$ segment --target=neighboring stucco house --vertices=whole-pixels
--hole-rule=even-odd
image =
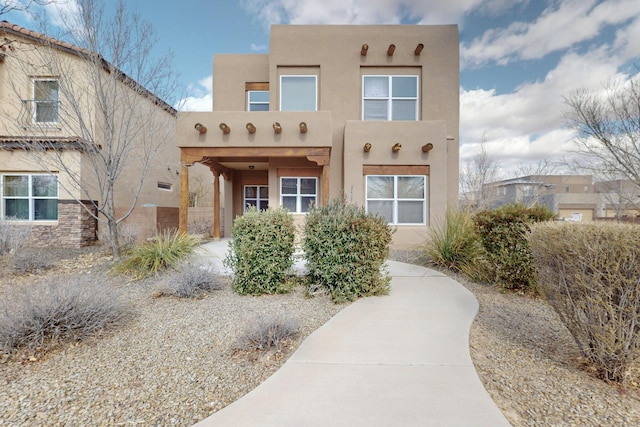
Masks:
[[[94,83],[89,81],[87,70],[89,59],[107,62],[98,55],[62,41],[3,21],[0,26],[0,219],[11,219],[15,225],[29,226],[33,244],[82,246],[94,242],[98,235],[98,224],[80,203],[95,213],[93,204],[97,197],[96,175],[93,171],[87,149],[103,150],[106,144],[101,138],[105,131],[98,101],[91,96]],[[146,177],[130,222],[135,223],[142,238],[155,234],[157,228],[178,224],[180,154],[175,142],[176,110],[127,76],[111,70],[118,77],[114,85],[114,105],[113,114],[124,119],[114,121],[121,124],[124,120],[144,120],[153,124],[140,132],[127,135],[126,142],[136,149],[130,152],[116,185],[115,207],[119,213],[125,212],[134,200],[136,187],[140,177],[139,171],[143,145],[153,143],[154,138],[164,138]],[[36,157],[28,148],[30,144],[44,144],[51,148],[44,157]],[[65,168],[56,165],[54,153],[62,153]],[[53,65],[65,64],[64,73]],[[95,135],[94,140],[87,140],[87,134]]]
[[[363,26],[275,25],[271,29],[269,54],[215,55],[213,63],[213,112],[187,112],[178,114],[177,137],[182,162],[181,185],[180,228],[186,231],[188,222],[189,169],[196,163],[204,164],[213,172],[214,204],[214,237],[229,236],[233,221],[250,204],[260,208],[285,206],[301,221],[311,204],[323,204],[334,198],[342,197],[386,218],[395,229],[393,247],[407,248],[423,242],[429,226],[444,217],[447,207],[457,206],[459,162],[459,38],[457,26],[387,25]]]
[[[592,221],[600,214],[602,207],[602,196],[596,193],[591,175],[528,175],[490,183],[484,185],[484,193],[491,195],[490,208],[512,203],[522,203],[526,205],[541,204],[546,206],[555,213],[558,219],[586,221]]]

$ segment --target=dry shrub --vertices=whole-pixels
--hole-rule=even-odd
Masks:
[[[550,223],[533,225],[530,240],[532,253],[537,271],[540,290],[554,308],[570,331],[584,355],[593,365],[603,379],[623,382],[629,369],[637,359],[640,346],[640,244],[640,227],[634,225],[605,223],[589,224]]]
[[[51,249],[35,249],[28,249],[17,252],[12,255],[12,265],[14,273],[22,274],[31,273],[40,273],[50,269],[55,265]]]
[[[199,265],[185,264],[182,268],[167,279],[167,284],[155,295],[160,296],[174,296],[180,298],[200,298],[209,292],[222,289],[224,285],[222,278],[213,271],[210,267]]]
[[[18,288],[5,295],[0,303],[0,352],[11,354],[22,349],[35,353],[44,352],[61,344],[80,341],[106,330],[112,329],[123,323],[132,312],[122,296],[108,286],[97,284],[94,277],[67,276],[65,277],[50,277],[41,282]]]
[[[238,343],[238,348],[244,350],[259,350],[264,351],[272,349],[280,350],[283,344],[297,335],[300,329],[298,321],[280,314],[267,316],[263,315],[254,320],[245,330]]]

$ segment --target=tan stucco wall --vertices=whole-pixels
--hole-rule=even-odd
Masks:
[[[457,25],[434,26],[404,25],[365,26],[317,25],[276,25],[271,27],[270,57],[271,109],[278,107],[279,76],[283,74],[295,74],[296,67],[313,67],[319,64],[319,110],[331,111],[333,124],[333,146],[336,151],[343,152],[344,123],[348,120],[361,120],[362,90],[362,74],[376,74],[382,66],[386,74],[406,74],[406,67],[420,68],[421,115],[420,120],[443,120],[446,124],[447,136],[452,137],[447,158],[447,171],[449,184],[448,203],[457,206],[458,190],[459,94],[459,43]],[[332,167],[330,180],[342,188],[342,174]],[[425,45],[421,55],[415,55],[414,50],[419,42]],[[387,56],[388,44],[395,44],[396,48],[393,56]],[[369,44],[367,56],[360,56],[362,44]],[[335,161],[343,165],[342,156],[336,156]]]
[[[330,198],[353,194],[354,201],[364,204],[362,165],[426,165],[430,167],[428,221],[435,216],[444,216],[447,206],[458,206],[459,85],[459,44],[458,29],[456,25],[428,26],[413,25],[353,26],[276,25],[271,28],[269,55],[216,55],[213,62],[213,113],[179,113],[177,129],[178,146],[208,150],[215,156],[217,147],[331,147],[329,172]],[[391,75],[408,74],[419,76],[419,121],[391,122],[362,121],[362,75]],[[304,75],[317,74],[318,112],[280,112],[280,76],[285,75]],[[246,83],[269,82],[270,112],[246,112]],[[426,227],[399,227],[394,236],[394,245],[410,246],[422,241]],[[269,170],[269,187],[278,190],[277,167],[285,167],[294,160],[290,158],[283,160],[270,160],[265,163]],[[231,207],[234,193],[237,199],[240,192],[224,181],[224,206]],[[391,141],[403,143],[403,149],[396,155],[391,155]],[[362,145],[368,141],[376,147],[367,156],[363,156]],[[271,124],[275,121],[281,122],[283,133],[274,136]],[[301,136],[298,129],[300,120],[309,124],[309,132]],[[245,126],[248,121],[257,127],[255,135],[248,135]],[[421,147],[428,142],[433,143],[434,149],[428,154],[422,153]],[[195,123],[204,124],[208,130],[206,134],[195,132]],[[217,126],[225,122],[232,130],[225,136]],[[224,220],[228,230],[233,219],[228,208]],[[387,47],[393,43],[397,48],[392,56],[387,55]],[[369,46],[367,56],[361,56],[361,46],[365,43]],[[414,51],[420,42],[425,46],[418,56]],[[279,202],[277,191],[270,190],[270,197]]]
[[[97,145],[106,146],[102,130],[104,125],[95,103],[87,95],[92,93],[89,77],[92,73],[86,60],[68,52],[41,45],[14,35],[10,35],[16,50],[8,52],[0,68],[0,135],[11,136],[58,137],[93,136]],[[116,186],[116,206],[129,207],[134,202],[134,190],[140,180],[143,154],[142,146],[161,143],[152,165],[147,174],[137,203],[179,207],[179,181],[180,161],[175,139],[175,117],[120,82],[116,82],[113,89],[121,102],[121,107],[113,112],[122,124],[128,119],[137,120],[122,140],[133,149],[125,155],[126,164]],[[54,125],[31,125],[29,113],[24,111],[21,100],[33,100],[32,81],[34,77],[52,77],[60,80],[60,122]],[[67,184],[71,181],[60,172],[61,191],[60,198],[97,199],[99,194],[94,170],[86,156],[80,156],[78,152],[65,152],[64,156],[74,160],[64,160],[66,166],[82,159],[82,165],[73,169],[80,174],[83,186],[90,194],[85,194]],[[2,151],[0,155],[0,172],[17,170],[32,171],[61,170],[52,162],[47,162],[53,156],[43,158],[49,165],[44,165],[29,154],[19,151]],[[78,107],[85,125],[90,130],[89,134],[81,132],[78,115],[69,111],[71,106]],[[170,191],[158,189],[158,182],[170,183],[173,187]],[[64,195],[61,188],[71,188],[72,195]]]
[[[246,111],[245,83],[257,83],[269,81],[268,67],[269,61],[269,55],[261,54],[248,55],[234,54],[219,54],[214,57],[213,66],[213,111]]]
[[[446,170],[448,152],[447,145],[445,123],[441,121],[397,122],[389,123],[385,122],[347,121],[345,132],[344,156],[346,160],[344,188],[346,198],[360,205],[365,205],[365,182],[363,178],[363,165],[386,165],[395,167],[428,165],[430,170],[427,184],[428,200],[426,226],[414,226],[402,225],[394,226],[396,230],[393,237],[394,248],[403,249],[410,249],[423,243],[429,226],[438,218],[443,218],[447,207],[448,184]],[[422,151],[422,146],[428,143],[433,144],[433,149],[426,153]],[[392,145],[399,143],[403,146],[396,154],[392,150]],[[371,143],[371,148],[368,153],[363,150],[364,143]]]

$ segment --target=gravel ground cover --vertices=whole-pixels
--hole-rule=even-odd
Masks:
[[[302,289],[298,288],[291,294],[259,297],[239,296],[232,291],[230,283],[201,299],[153,298],[157,284],[152,280],[128,284],[121,278],[110,276],[104,265],[105,260],[94,254],[87,260],[64,262],[55,270],[94,275],[106,285],[125,291],[137,314],[126,326],[113,333],[60,349],[34,362],[26,358],[0,363],[0,425],[15,426],[76,426],[87,425],[189,426],[229,404],[254,388],[275,372],[307,335],[323,324],[345,306],[333,304],[328,297],[306,298]],[[263,352],[236,350],[237,343],[247,326],[259,316],[268,317],[270,313],[298,321],[301,333],[278,351]],[[23,286],[34,277],[9,277],[0,287],[0,297],[16,286]]]
[[[261,297],[239,296],[232,292],[229,284],[201,299],[153,298],[158,283],[152,280],[130,283],[107,273],[108,257],[94,251],[60,263],[55,273],[91,274],[109,286],[124,290],[138,314],[126,327],[102,337],[60,349],[38,360],[20,359],[0,362],[0,425],[56,426],[91,425],[189,426],[244,395],[277,370],[305,337],[343,308],[324,297],[306,298],[300,288],[291,294]],[[631,378],[626,388],[600,381],[587,372],[574,341],[554,312],[543,300],[498,292],[490,287],[457,279],[479,299],[480,310],[470,332],[470,350],[478,373],[489,393],[514,426],[640,426],[640,395],[636,379]],[[263,313],[284,314],[300,321],[301,333],[278,352],[236,351],[236,342],[246,326]],[[0,263],[0,295],[37,277],[10,276]],[[393,251],[392,259],[424,265],[424,260],[411,253]]]
[[[470,352],[477,371],[486,389],[513,426],[597,426],[601,427],[640,426],[640,397],[638,368],[626,387],[615,384],[606,383],[596,378],[589,372],[574,340],[553,309],[543,299],[501,292],[490,286],[470,282],[459,276],[451,275],[473,293],[479,302],[479,312],[470,330]],[[426,259],[414,252],[396,251],[391,255],[398,261],[427,265]]]

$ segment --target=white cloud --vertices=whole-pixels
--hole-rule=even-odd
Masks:
[[[174,106],[181,111],[212,111],[212,107],[213,103],[212,94],[208,93],[200,97],[188,97],[181,100]]]
[[[461,54],[464,65],[481,65],[487,62],[494,61],[499,64],[504,64],[521,59],[539,59],[551,53],[570,48],[579,43],[595,39],[606,25],[618,25],[627,23],[628,28],[636,28],[637,22],[632,19],[640,16],[640,3],[636,0],[611,0],[596,4],[596,0],[566,0],[544,10],[542,14],[533,22],[514,22],[506,28],[488,30],[479,38],[467,45],[462,45]]]
[[[461,137],[460,158],[463,163],[471,159],[477,151],[477,145],[484,137],[488,154],[493,158],[498,159],[503,169],[514,172],[520,163],[533,163],[543,160],[558,161],[565,157],[573,157],[573,131],[564,128],[564,113],[566,109],[563,98],[570,95],[572,91],[581,87],[594,91],[603,91],[603,83],[610,80],[625,81],[630,77],[619,72],[617,68],[618,63],[609,57],[609,50],[605,45],[582,55],[572,52],[564,55],[556,67],[548,72],[543,81],[521,84],[512,93],[499,94],[494,90],[477,89],[473,90],[461,89],[461,122],[460,127]]]
[[[212,75],[199,79],[195,85],[189,85],[188,90],[192,95],[179,100],[174,106],[176,108],[181,111],[212,111],[213,106],[212,83]]]
[[[460,23],[465,13],[474,8],[484,3],[492,5],[504,4],[504,0],[455,0],[444,2],[432,2],[421,0],[325,0],[321,2],[314,0],[242,0],[241,5],[248,11],[262,21],[264,25],[287,23],[294,24],[391,24],[400,23],[402,18],[421,23]]]

